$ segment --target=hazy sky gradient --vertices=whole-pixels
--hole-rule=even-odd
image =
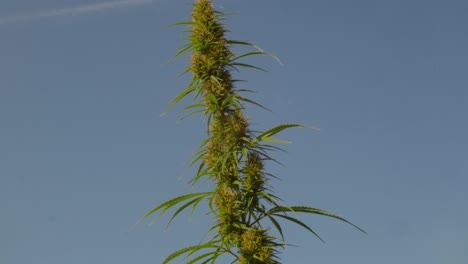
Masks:
[[[215,6],[227,13],[236,13],[226,19],[231,38],[250,41],[279,57],[284,65],[265,57],[246,61],[268,69],[268,73],[247,70],[235,74],[236,78],[248,80],[241,88],[258,90],[250,97],[272,109],[271,113],[255,107],[247,108],[254,129],[267,129],[279,123],[292,122],[318,127],[320,131],[302,129],[285,132],[281,137],[294,143],[285,147],[288,153],[272,153],[284,166],[267,164],[268,171],[283,179],[271,183],[286,203],[310,205],[338,213],[369,232],[365,235],[342,223],[318,217],[303,217],[326,241],[325,245],[297,226],[285,225],[285,235],[288,242],[299,247],[288,247],[281,256],[286,264],[319,263],[392,264],[397,263],[468,264],[468,91],[468,2],[460,0],[327,1],[246,1],[218,0]],[[164,232],[166,217],[149,227],[144,223],[129,233],[129,228],[146,212],[158,203],[190,190],[186,183],[194,172],[188,166],[190,156],[205,136],[203,117],[193,117],[179,122],[178,106],[164,117],[159,117],[172,98],[189,82],[189,76],[175,78],[187,65],[188,57],[167,63],[184,43],[182,28],[166,28],[171,24],[188,19],[191,6],[189,1],[1,0],[0,9],[0,264],[159,263],[174,250],[198,242],[212,219],[201,211],[189,221],[187,213],[182,215]]]
[[[141,5],[146,4],[150,4],[154,1],[150,0],[123,0],[119,1],[98,2],[98,3],[87,4],[80,6],[69,7],[61,8],[49,9],[37,12],[27,13],[19,13],[5,16],[0,18],[0,25],[5,24],[17,23],[22,22],[32,22],[38,20],[55,17],[66,16],[74,16],[93,13],[100,12],[113,9]]]

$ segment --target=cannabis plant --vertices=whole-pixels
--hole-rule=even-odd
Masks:
[[[279,252],[286,245],[280,220],[289,221],[302,227],[321,240],[318,234],[305,223],[297,218],[299,213],[314,214],[334,218],[355,226],[343,218],[320,209],[306,206],[291,206],[283,205],[280,199],[269,188],[268,182],[271,175],[265,171],[265,163],[273,160],[269,153],[279,149],[276,144],[285,142],[274,137],[286,129],[304,127],[298,124],[282,124],[262,132],[254,131],[249,127],[249,121],[244,114],[245,104],[259,104],[242,96],[248,91],[236,87],[237,81],[232,74],[238,72],[240,68],[263,69],[241,62],[246,57],[260,55],[272,56],[256,46],[247,42],[229,39],[223,21],[224,14],[214,10],[212,2],[208,0],[195,0],[191,17],[193,21],[177,23],[187,28],[189,43],[178,52],[176,57],[190,53],[190,63],[185,72],[192,74],[192,79],[188,86],[169,104],[170,108],[189,95],[193,95],[194,103],[185,107],[189,115],[199,113],[203,114],[207,123],[207,139],[202,142],[191,164],[199,168],[190,183],[195,184],[208,180],[214,183],[214,189],[208,192],[191,193],[168,200],[149,211],[141,220],[153,215],[157,218],[171,209],[175,210],[172,214],[169,223],[180,213],[186,209],[195,209],[202,202],[206,203],[215,220],[205,241],[179,250],[168,256],[163,263],[168,263],[182,256],[187,263],[214,263],[221,255],[228,254],[232,256],[233,263],[246,264],[269,264],[280,263]],[[250,47],[253,51],[242,54],[236,54],[231,50],[237,45]]]

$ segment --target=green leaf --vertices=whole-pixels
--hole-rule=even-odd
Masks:
[[[162,264],[164,264],[168,263],[176,258],[180,257],[181,255],[188,254],[192,254],[200,250],[205,249],[212,248],[217,249],[221,247],[216,244],[220,241],[211,241],[204,244],[199,245],[191,246],[178,250],[171,254],[164,260]]]
[[[271,55],[267,53],[262,51],[256,51],[254,52],[250,52],[240,55],[236,57],[232,58],[232,61],[235,61],[245,57],[253,56],[258,55]]]
[[[271,204],[278,206],[277,202],[280,201],[281,201],[281,199],[275,195],[274,195],[270,193],[270,194],[266,192],[263,191],[258,193],[259,196],[262,197]]]
[[[166,228],[167,228],[178,214],[191,205],[193,205],[192,208],[190,215],[191,218],[196,207],[200,202],[206,198],[206,196],[201,196],[203,197],[198,197],[188,202],[177,209],[172,216],[168,222],[166,226]]]
[[[264,69],[256,66],[244,63],[233,63],[235,62],[231,63],[230,62],[229,66],[235,69],[236,69],[236,66],[240,67],[256,69],[264,72],[266,72],[268,71]]]
[[[254,101],[238,95],[236,97],[237,101],[238,100],[252,104],[271,112],[271,110],[258,103]]]
[[[210,169],[208,168],[204,169],[205,165],[205,163],[201,162],[199,166],[196,174],[194,178],[188,182],[192,185],[192,186],[196,184],[200,178],[202,178],[204,176],[210,175],[209,174]]]
[[[325,241],[314,231],[307,225],[301,221],[297,219],[286,215],[278,214],[271,214],[274,216],[280,217],[290,221],[299,225],[306,229],[313,234],[320,240],[325,243]]]
[[[281,143],[279,144],[289,144],[293,142],[289,141],[288,141],[275,138],[271,137],[263,137],[262,140],[264,142]]]
[[[217,258],[219,256],[219,252],[215,251],[213,251],[200,255],[197,257],[186,263],[189,264],[193,264],[197,262],[198,261],[211,256],[214,255],[216,256],[212,256]],[[208,259],[210,260],[213,258]],[[204,263],[206,263],[205,261]]]
[[[160,211],[159,214],[150,222],[152,223],[163,214],[168,210],[173,207],[189,199],[197,197],[204,197],[208,196],[212,194],[212,192],[202,192],[198,193],[194,193],[177,197],[167,201],[155,207],[144,215],[134,226],[138,225],[140,223],[149,216],[159,211]]]
[[[298,124],[281,124],[264,132],[257,137],[262,142],[264,137],[269,137],[279,133],[289,128],[302,128],[305,126]]]
[[[201,110],[193,111],[181,117],[180,120],[185,120],[185,119],[197,114],[201,113],[205,113],[207,111],[204,109],[199,109]]]
[[[192,217],[194,213],[196,208],[200,202],[204,200],[207,197],[199,197],[201,198],[197,198],[195,202],[192,206],[192,208],[190,214],[190,218]]]
[[[191,26],[195,24],[194,22],[190,21],[183,21],[185,22],[180,22],[169,25],[168,28],[176,26],[180,26],[189,25]]]
[[[264,51],[262,50],[257,46],[253,44],[246,41],[232,40],[227,40],[227,43],[233,45],[243,45],[253,47],[257,49],[257,50]]]
[[[171,58],[173,59],[177,58],[186,53],[192,50],[193,47],[190,43],[185,45]]]
[[[228,43],[228,44],[235,45],[243,45],[252,47],[257,50],[265,54],[262,55],[267,55],[271,57],[277,61],[280,65],[283,65],[283,63],[275,56],[271,54],[264,52],[261,48],[254,44],[244,41],[233,40],[229,40]]]
[[[360,231],[366,234],[367,234],[365,231],[354,224],[350,222],[344,218],[332,213],[326,211],[321,209],[311,207],[303,206],[293,206],[289,207],[283,206],[277,206],[279,207],[272,208],[268,213],[290,212],[297,213],[304,213],[320,215],[325,216],[339,220],[344,222],[354,227]]]
[[[276,228],[281,236],[281,238],[284,242],[284,237],[281,226],[271,215],[267,215],[267,216],[269,219],[273,224]]]
[[[186,96],[191,93],[195,91],[197,89],[198,85],[195,84],[193,80],[192,83],[188,85],[188,87],[180,93],[172,100],[170,104],[165,110],[162,115],[166,114],[171,108]]]

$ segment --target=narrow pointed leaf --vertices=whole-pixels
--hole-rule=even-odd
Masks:
[[[170,254],[163,262],[163,264],[169,263],[171,261],[185,254],[188,254],[196,252],[203,249],[212,248],[219,248],[219,247],[216,243],[216,241],[211,241],[209,242],[204,244],[192,246],[187,247],[174,252],[175,253]]]
[[[192,25],[194,25],[194,22],[190,21],[183,21],[185,22],[180,22],[169,25],[168,28],[176,26]]]
[[[281,124],[264,132],[260,135],[257,137],[261,140],[264,137],[269,137],[281,132],[287,129],[292,128],[302,128],[305,126],[298,124]]]
[[[271,110],[258,103],[254,101],[241,96],[237,95],[237,99],[241,101],[243,101],[254,105],[259,106],[259,107],[271,112]]]
[[[149,216],[159,211],[161,212],[154,218],[152,222],[153,222],[165,212],[171,208],[189,199],[201,196],[211,195],[211,192],[201,192],[199,193],[194,193],[177,197],[167,201],[157,206],[145,214],[135,225],[136,226]]]
[[[268,142],[284,144],[290,144],[293,142],[289,141],[283,140],[271,137],[265,136],[267,137],[263,137],[262,140],[264,142]]]
[[[198,197],[188,202],[177,209],[172,216],[168,222],[166,226],[166,228],[167,228],[178,214],[191,205],[193,205],[190,215],[190,217],[192,216],[195,209],[199,202],[206,198],[207,195],[203,195],[205,196]]]
[[[366,234],[367,234],[365,231],[349,221],[344,218],[332,213],[326,211],[321,209],[311,207],[303,206],[293,206],[289,207],[279,206],[280,207],[273,208],[268,212],[270,213],[287,212],[304,213],[320,215],[325,216],[339,220],[344,222],[354,227],[360,231]]]
[[[174,98],[170,104],[165,110],[163,113],[164,114],[166,113],[176,104],[186,96],[191,93],[195,91],[196,90],[196,86],[192,85],[189,85],[185,90],[180,93]]]
[[[256,69],[264,72],[266,72],[268,71],[264,69],[256,66],[244,63],[230,63],[229,65],[235,68],[236,68],[236,66],[240,67]]]
[[[189,264],[193,264],[198,262],[198,261],[211,256],[211,255],[215,255],[219,253],[217,251],[214,251],[210,252],[200,255],[197,257],[186,263]],[[212,258],[208,259],[211,260],[211,259]]]
[[[233,58],[232,61],[235,61],[240,59],[243,58],[251,56],[260,55],[271,55],[265,52],[259,51],[255,51],[257,52],[249,52],[238,56]]]
[[[282,240],[284,241],[284,237],[281,226],[272,216],[269,215],[267,216],[269,219],[273,224],[276,228],[280,235]]]
[[[297,219],[286,215],[278,214],[271,214],[274,216],[280,217],[290,221],[299,225],[306,229],[310,232],[320,240],[324,243],[326,242],[313,230],[307,225],[301,221]]]

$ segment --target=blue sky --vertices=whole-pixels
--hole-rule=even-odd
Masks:
[[[251,97],[270,108],[272,113],[250,106],[247,114],[254,128],[266,129],[280,123],[290,122],[319,127],[320,131],[301,129],[284,132],[281,137],[294,143],[285,147],[288,153],[273,153],[284,165],[267,164],[268,171],[283,179],[271,183],[287,204],[309,205],[338,213],[366,230],[367,235],[334,220],[311,216],[303,217],[326,240],[324,244],[297,227],[286,225],[286,241],[299,247],[288,247],[282,254],[283,263],[443,263],[468,264],[468,138],[468,22],[466,1],[399,0],[389,1],[237,1],[215,0],[218,10],[236,14],[226,19],[232,38],[251,41],[279,57],[284,66],[268,58],[256,58],[248,61],[268,69],[268,73],[244,71],[235,76],[249,81],[243,87],[259,91]],[[160,202],[191,190],[186,184],[193,172],[188,166],[190,156],[205,135],[202,116],[179,121],[178,106],[164,117],[160,115],[173,97],[188,83],[190,77],[175,78],[187,64],[188,58],[167,62],[185,42],[180,28],[166,28],[170,24],[187,19],[191,8],[189,1],[149,0],[103,1],[89,0],[61,1],[1,0],[0,10],[0,263],[16,264],[103,263],[159,263],[170,253],[178,248],[196,243],[210,224],[211,218],[200,211],[190,221],[185,213],[165,231],[165,217],[151,226],[142,224],[129,233],[129,228],[147,211]]]

